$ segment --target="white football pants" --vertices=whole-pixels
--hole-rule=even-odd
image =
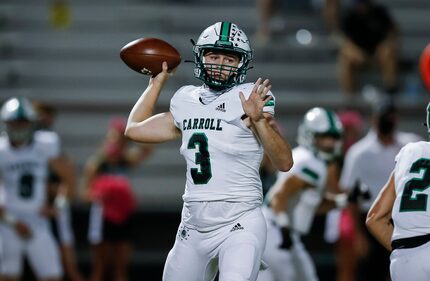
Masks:
[[[242,216],[232,223],[212,231],[205,232],[189,229],[181,223],[178,230],[175,243],[168,255],[165,266],[163,276],[163,281],[210,281],[214,279],[218,270],[220,271],[219,281],[255,281],[257,277],[266,240],[266,224],[260,208],[256,208],[246,213]]]

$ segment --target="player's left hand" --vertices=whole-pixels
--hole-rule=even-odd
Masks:
[[[248,99],[246,99],[242,91],[239,95],[245,114],[249,117],[251,121],[256,122],[264,118],[263,109],[266,103],[274,97],[267,95],[271,88],[270,82],[267,78],[263,83],[260,77],[256,82]]]

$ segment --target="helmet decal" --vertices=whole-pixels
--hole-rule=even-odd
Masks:
[[[340,135],[340,133],[341,133],[337,124],[336,125],[336,121],[340,122],[340,121],[333,111],[329,110],[324,111],[326,112],[329,124],[329,129],[327,133],[329,134],[336,135]],[[337,118],[337,120],[334,119]]]
[[[229,38],[230,32],[231,23],[227,22],[222,22],[221,27],[221,33],[219,37],[220,41],[227,42],[229,42]]]

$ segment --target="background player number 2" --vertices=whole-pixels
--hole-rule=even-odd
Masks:
[[[421,211],[427,211],[427,204],[428,194],[414,194],[414,192],[423,192],[429,187],[430,183],[430,159],[423,158],[414,162],[411,167],[409,173],[420,173],[423,171],[421,178],[413,178],[406,182],[402,196],[400,207],[400,212]]]

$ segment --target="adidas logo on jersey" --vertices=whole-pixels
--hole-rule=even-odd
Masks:
[[[242,224],[238,223],[229,231],[231,232],[239,230],[243,230],[244,228],[240,225]]]
[[[223,112],[226,112],[225,105],[225,103],[223,103],[219,105],[215,108],[215,110]]]

